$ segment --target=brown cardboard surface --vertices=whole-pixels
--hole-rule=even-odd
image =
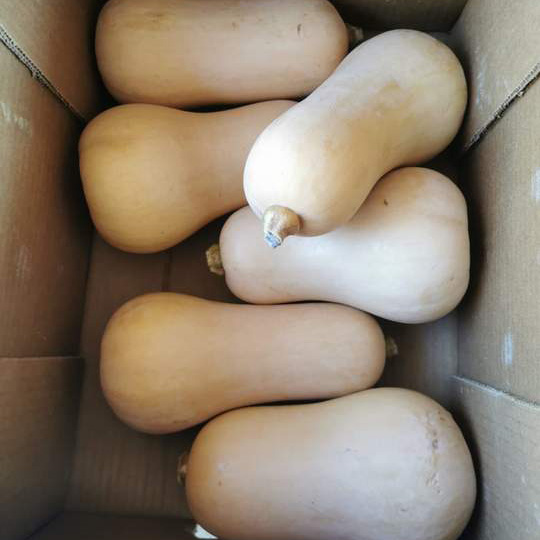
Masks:
[[[523,402],[501,392],[464,379],[454,380],[455,402],[450,409],[464,431],[475,459],[479,488],[476,510],[464,540],[537,540],[540,536],[540,407]]]
[[[0,358],[0,539],[5,540],[18,540],[26,537],[62,510],[72,463],[82,364],[79,358]]]
[[[46,89],[33,80],[29,73],[5,47],[0,44],[0,243],[0,304],[2,314],[0,328],[0,357],[57,356],[77,354],[84,297],[90,234],[90,223],[83,200],[77,166],[76,149],[80,129],[77,121]]]
[[[464,64],[469,84],[469,107],[463,131],[463,144],[467,145],[478,136],[497,116],[502,114],[502,109],[510,96],[516,97],[526,82],[540,72],[540,33],[537,28],[540,17],[540,3],[536,0],[522,0],[518,2],[510,2],[506,0],[469,0],[453,30],[454,47]]]
[[[393,339],[398,349],[398,355],[387,360],[385,371],[377,386],[395,386],[413,389],[428,395],[447,408],[452,401],[453,392],[450,382],[452,376],[456,373],[457,359],[457,315],[453,313],[446,317],[433,323],[419,325],[406,325],[382,321],[382,327],[386,336]]]
[[[400,28],[413,28],[426,31],[447,31],[451,29],[467,0],[332,0],[346,21],[369,28],[383,29]]]
[[[88,120],[100,109],[104,94],[95,65],[93,36],[98,12],[104,0],[59,0],[52,2],[35,1],[29,2],[15,2],[11,0],[0,0],[0,24],[15,43],[28,57],[73,108]]]
[[[66,512],[58,517],[38,533],[31,537],[31,540],[193,540],[193,536],[188,533],[194,525],[190,522],[183,520],[111,516]]]
[[[538,129],[540,125],[540,83],[535,83],[523,98],[514,103],[505,116],[470,153],[465,160],[463,188],[468,200],[472,238],[473,280],[460,314],[459,335],[459,374],[490,385],[530,401],[540,401],[540,334],[539,330],[540,312],[540,149]]]

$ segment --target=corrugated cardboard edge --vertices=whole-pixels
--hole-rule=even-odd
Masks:
[[[537,404],[517,397],[469,378],[455,376],[452,380],[455,396],[451,411],[466,435],[475,464],[478,484],[478,495],[475,512],[467,530],[462,540],[535,540],[539,538],[540,505],[538,500],[539,472],[536,466],[540,437],[537,425],[540,418],[540,409]]]
[[[0,24],[0,40],[7,48],[30,72],[35,79],[52,93],[80,122],[85,123],[86,119],[84,117],[58,90],[25,52],[15,41],[9,34],[4,26]]]
[[[507,391],[504,391],[492,386],[471,378],[459,375],[453,375],[452,380],[471,386],[497,399],[504,398],[514,405],[527,408],[531,408],[540,413],[540,401],[528,400],[513,394]]]
[[[521,98],[540,77],[540,62],[538,62],[527,74],[523,80],[508,96],[495,111],[484,126],[480,128],[474,133],[469,141],[463,146],[462,151],[463,154],[467,152],[473,147],[480,142],[483,138],[502,117],[515,101]]]

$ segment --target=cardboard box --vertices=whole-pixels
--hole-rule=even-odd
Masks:
[[[218,238],[221,219],[169,251],[151,256],[128,255],[109,247],[93,232],[81,193],[76,160],[77,140],[84,122],[110,104],[96,73],[92,42],[100,0],[12,2],[0,0],[0,379],[0,540],[117,540],[162,540],[192,538],[193,527],[181,488],[176,484],[176,457],[189,446],[197,429],[170,436],[147,436],[132,431],[115,418],[103,398],[98,381],[99,343],[103,328],[113,311],[126,300],[143,292],[171,290],[223,301],[236,301],[220,277],[206,271],[204,249]],[[479,479],[478,504],[464,540],[540,540],[540,189],[540,32],[540,3],[536,0],[509,2],[502,0],[335,0],[346,20],[377,30],[401,26],[445,32],[466,67],[470,88],[470,103],[453,166],[470,207],[473,271],[470,289],[460,309],[434,324],[411,326],[385,323],[385,331],[397,341],[400,355],[390,360],[381,384],[414,388],[431,395],[449,409],[463,428],[474,455]]]

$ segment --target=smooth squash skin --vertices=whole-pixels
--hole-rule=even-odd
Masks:
[[[347,53],[348,37],[345,25],[332,4],[325,0],[110,0],[101,11],[96,30],[96,52],[99,70],[110,93],[121,103],[143,102],[185,108],[217,104],[238,104],[273,99],[301,97],[311,92],[328,77]]]
[[[198,435],[187,460],[185,480],[188,504],[194,517],[206,530],[225,540],[457,540],[470,517],[476,496],[475,474],[469,450],[458,427],[450,414],[433,400],[414,391],[392,388],[377,388],[317,404],[253,407],[228,412],[207,424]]]
[[[220,237],[221,261],[229,288],[239,298],[255,304],[280,303],[307,300],[323,300],[346,304],[390,320],[407,323],[420,323],[435,320],[445,315],[459,303],[468,286],[470,260],[466,202],[459,189],[445,176],[426,168],[403,168],[389,173],[375,187],[354,218],[347,224],[326,235],[310,238],[292,237],[277,251],[270,249],[261,238],[261,223],[248,207],[239,210],[226,221]]]
[[[84,130],[79,143],[80,170],[85,194],[95,226],[103,237],[112,245],[122,250],[139,253],[157,252],[175,245],[215,218],[246,204],[242,184],[242,172],[247,154],[257,135],[275,118],[292,106],[294,102],[282,100],[259,103],[221,112],[205,113],[184,112],[162,106],[135,104],[115,107],[104,112],[91,121]]]
[[[443,150],[453,139],[462,121],[467,99],[466,81],[459,61],[448,47],[429,35],[414,30],[396,30],[381,34],[363,43],[350,53],[326,82],[305,99],[274,121],[261,133],[250,152],[244,172],[244,185],[248,202],[257,216],[263,219],[265,238],[275,248],[289,235],[315,236],[325,234],[348,222],[356,213],[377,181],[388,171],[404,165],[416,165],[426,161]]]
[[[381,375],[385,361],[385,341],[379,326],[371,316],[347,307],[328,304],[304,304],[280,306],[255,306],[226,304],[175,293],[156,293],[142,296],[128,302],[115,313],[106,329],[101,346],[101,381],[106,398],[118,416],[133,428],[150,433],[169,433],[187,428],[232,408],[271,401],[325,398],[343,395],[373,386]]]

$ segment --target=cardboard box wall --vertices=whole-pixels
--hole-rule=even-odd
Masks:
[[[164,437],[143,436],[122,425],[111,413],[101,394],[97,376],[99,341],[108,316],[125,300],[147,291],[171,290],[223,301],[235,301],[222,280],[206,271],[204,249],[217,239],[222,219],[171,250],[152,256],[127,255],[107,246],[92,230],[81,194],[76,159],[76,143],[83,124],[108,103],[95,71],[91,39],[101,0],[14,3],[0,0],[0,253],[0,540],[112,539],[123,538],[165,540],[187,536],[189,512],[175,478],[176,456],[188,446],[197,430]],[[452,31],[452,42],[464,63],[470,83],[470,108],[459,143],[466,151],[458,161],[458,179],[469,201],[472,236],[473,278],[465,301],[458,311],[435,323],[420,326],[384,325],[399,345],[400,355],[390,360],[382,384],[412,387],[433,396],[451,410],[466,433],[476,461],[480,488],[476,514],[464,537],[473,540],[540,540],[540,331],[540,144],[540,83],[535,83],[540,67],[540,5],[537,1],[469,0],[454,27],[465,1],[407,0],[342,0],[335,2],[348,21],[376,29],[404,26],[437,31]]]

